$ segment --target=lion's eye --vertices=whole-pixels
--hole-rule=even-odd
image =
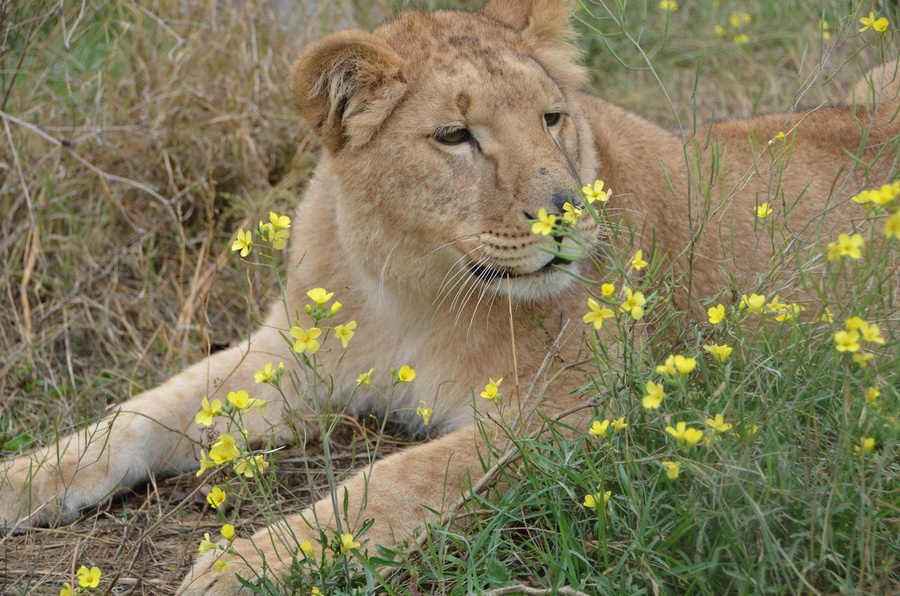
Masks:
[[[443,129],[436,132],[434,138],[439,142],[446,145],[458,145],[468,141],[472,137],[467,128],[455,128],[453,129]]]
[[[544,114],[544,118],[545,122],[548,127],[552,127],[556,125],[560,122],[561,117],[561,113],[557,112],[552,112]]]

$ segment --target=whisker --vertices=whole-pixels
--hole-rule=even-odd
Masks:
[[[448,281],[446,276],[449,276],[455,267],[460,264],[460,262],[466,259],[469,255],[483,247],[484,246],[480,244],[464,254],[452,265],[450,267],[444,277],[438,290],[438,295],[440,295],[446,287],[446,285],[461,273],[467,273],[468,271],[466,267],[461,267]]]
[[[386,302],[385,287],[385,280],[387,276],[387,269],[392,255],[402,241],[403,237],[401,236],[393,246],[389,252],[382,266],[379,278],[379,293],[383,302]]]
[[[470,234],[450,241],[426,253],[425,257],[428,257],[432,255],[436,252],[443,249],[467,240],[480,238],[478,234]]]
[[[459,304],[459,299],[461,295],[466,289],[466,281],[473,281],[471,274],[461,278],[455,285],[459,285],[459,287],[450,306],[450,313],[457,309],[457,304]],[[481,266],[489,260],[488,255],[483,255],[475,264],[476,268]],[[476,280],[473,285],[477,284]]]
[[[477,312],[486,294],[492,294],[491,304],[492,306],[493,300],[498,293],[490,291],[493,282],[501,273],[494,271],[490,279],[485,282],[482,286],[480,294],[476,303],[472,310],[472,313],[466,334],[467,341],[469,337],[473,327]],[[490,309],[487,313],[489,318]]]
[[[440,296],[442,295],[439,302],[436,304],[433,316],[437,314],[446,301],[458,286],[460,286],[456,296],[465,286],[466,281],[472,279],[468,269],[464,267],[454,274],[451,280],[455,279],[451,285],[446,285],[442,288]],[[453,307],[451,304],[450,310],[452,313]],[[453,303],[455,304],[457,298],[454,298]]]

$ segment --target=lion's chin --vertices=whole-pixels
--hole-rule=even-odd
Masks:
[[[526,273],[515,273],[493,269],[480,265],[470,267],[472,275],[482,283],[487,284],[494,293],[504,297],[508,297],[516,301],[537,302],[559,296],[572,286],[575,281],[573,273],[577,274],[580,262],[570,262],[560,259],[555,259],[535,271]]]

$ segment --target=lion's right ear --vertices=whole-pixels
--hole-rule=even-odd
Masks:
[[[484,14],[519,32],[523,38],[533,49],[537,57],[558,82],[574,88],[580,86],[586,78],[586,71],[578,65],[580,51],[573,42],[575,32],[571,25],[571,15],[577,4],[572,0],[491,0],[484,8]]]
[[[396,106],[407,88],[402,73],[402,59],[383,41],[373,35],[360,31],[342,31],[328,36],[304,49],[292,67],[290,85],[294,100],[302,116],[328,150],[335,152],[346,146],[359,146],[368,142]]]

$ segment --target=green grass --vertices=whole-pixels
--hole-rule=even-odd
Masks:
[[[744,316],[722,294],[730,315],[722,325],[692,324],[661,304],[674,282],[660,272],[646,284],[657,332],[624,334],[626,361],[612,365],[597,347],[597,419],[626,416],[630,427],[603,440],[589,435],[573,442],[553,432],[522,439],[521,458],[500,471],[500,483],[465,503],[466,525],[432,528],[418,553],[394,552],[403,564],[327,568],[293,578],[306,591],[311,581],[329,594],[364,593],[368,585],[399,594],[498,594],[515,583],[565,594],[564,586],[590,594],[897,593],[900,589],[900,469],[897,462],[900,350],[896,241],[884,242],[881,221],[856,221],[867,240],[863,261],[828,261],[800,281],[829,299],[835,323],[821,323],[812,308],[790,324]],[[370,22],[381,12],[409,4],[346,7],[286,31],[280,18],[253,1],[237,7],[157,1],[142,4],[111,0],[79,18],[79,4],[7,3],[0,10],[4,28],[0,64],[4,127],[0,132],[0,405],[0,445],[18,450],[99,415],[105,405],[121,401],[240,336],[274,290],[272,274],[240,265],[228,252],[230,236],[272,209],[285,213],[299,198],[316,162],[316,143],[302,128],[284,84],[291,59],[306,40],[344,18]],[[689,130],[710,118],[739,117],[841,101],[862,71],[898,53],[898,6],[770,0],[752,4],[724,1],[688,4],[667,15],[653,2],[591,2],[578,14],[592,87],[598,94],[660,123]],[[116,548],[79,550],[64,531],[3,540],[4,578],[22,594],[57,593],[73,561],[100,564],[107,582],[118,569],[145,579],[141,593],[170,593],[203,531],[218,531],[214,516],[178,511],[188,532],[167,534],[154,526],[162,511],[179,506],[179,487],[196,485],[192,475],[161,490],[172,495],[154,510],[126,502],[142,514],[127,516],[167,548],[164,565],[141,568]],[[852,315],[878,323],[887,342],[865,346],[877,355],[865,369],[835,350],[833,336]],[[660,414],[639,407],[647,380],[662,381],[654,369],[671,353],[695,356],[700,364],[685,380],[665,383],[668,396]],[[736,427],[707,446],[681,451],[664,429],[680,420],[709,433],[704,420],[720,412]],[[274,477],[288,488],[273,488],[296,509],[295,492],[309,500],[306,474],[286,467]],[[77,529],[90,544],[117,543],[122,529],[100,513],[93,527]],[[858,34],[858,16],[879,9],[893,24],[887,35]],[[582,506],[585,494],[611,490],[609,505],[600,513]],[[701,347],[714,342],[735,347],[727,363],[716,363]],[[862,436],[876,438],[874,451],[866,457],[853,452]],[[680,477],[667,479],[661,461],[680,461]],[[746,10],[751,20],[732,31],[729,17]],[[873,385],[882,393],[873,405],[865,397]],[[831,40],[823,40],[818,24],[827,19]]]

